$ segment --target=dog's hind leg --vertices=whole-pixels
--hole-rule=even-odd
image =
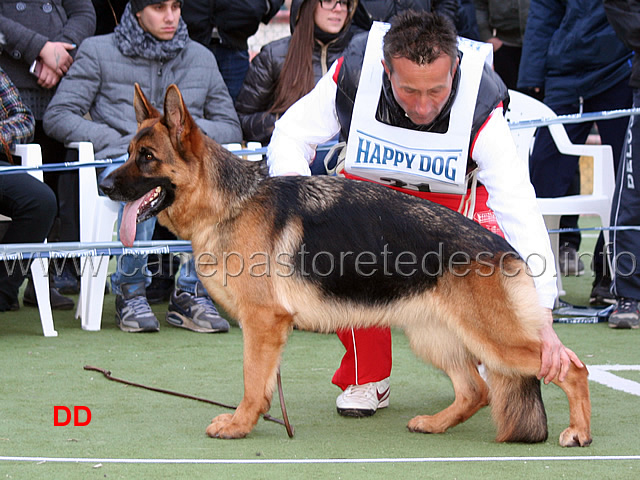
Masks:
[[[261,308],[254,308],[242,316],[244,351],[244,397],[233,415],[229,414],[223,414],[214,418],[206,431],[207,435],[218,438],[243,438],[252,430],[260,415],[268,411],[276,381],[277,370],[280,362],[280,356],[288,335],[292,321],[291,316],[285,312],[277,312],[271,309]]]
[[[448,407],[434,415],[423,415],[414,417],[407,425],[410,431],[424,433],[441,433],[454,426],[465,421],[473,415],[481,408],[488,405],[489,389],[478,372],[474,361],[468,360],[465,365],[445,369],[445,373],[451,378],[455,395],[455,401]]]
[[[432,324],[428,329],[418,328],[406,328],[405,332],[415,353],[426,361],[443,370],[450,378],[454,389],[455,397],[454,401],[451,405],[435,415],[426,415],[416,416],[407,424],[409,431],[425,433],[441,433],[454,426],[467,420],[481,408],[488,404],[489,392],[487,384],[479,374],[475,361],[466,349],[446,326]]]
[[[587,368],[579,368],[571,364],[569,373],[563,382],[556,380],[552,381],[564,391],[568,398],[570,414],[570,426],[562,432],[559,438],[559,442],[561,446],[569,447],[578,446],[588,446],[592,441],[590,426],[591,410],[590,397],[588,383],[588,373]]]

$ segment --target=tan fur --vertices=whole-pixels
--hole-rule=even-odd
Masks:
[[[274,213],[256,202],[251,209],[239,210],[216,185],[218,174],[205,159],[214,159],[221,154],[218,145],[207,139],[194,128],[177,89],[171,86],[166,95],[164,120],[152,112],[138,88],[136,96],[140,130],[147,128],[152,131],[135,137],[130,148],[131,158],[142,147],[155,149],[161,161],[153,165],[153,175],[168,176],[176,187],[175,201],[158,215],[159,221],[180,237],[191,240],[201,278],[210,295],[242,323],[244,342],[244,397],[235,413],[217,416],[206,430],[211,437],[237,438],[246,436],[270,405],[281,353],[293,324],[303,329],[330,332],[341,328],[380,326],[400,327],[406,332],[412,349],[423,359],[441,369],[451,378],[455,393],[454,404],[434,415],[417,416],[407,424],[411,431],[430,433],[442,432],[467,419],[491,400],[498,429],[497,441],[540,441],[546,438],[546,419],[540,399],[536,416],[517,406],[526,401],[540,366],[541,345],[539,335],[543,318],[534,287],[522,261],[513,259],[506,264],[506,275],[495,273],[491,275],[486,265],[471,263],[469,274],[444,273],[434,288],[401,298],[386,305],[363,306],[344,300],[328,300],[314,283],[301,276],[287,275],[287,267],[276,261],[279,254],[294,256],[303,236],[302,223],[293,219],[275,237],[272,233]],[[569,398],[570,427],[561,434],[560,444],[566,446],[590,444],[590,408],[586,369],[572,367],[566,381],[559,384]],[[131,159],[114,174],[135,179],[147,175]],[[338,196],[318,196],[310,208],[321,211]],[[240,259],[260,259],[261,253],[268,258],[251,272]],[[477,371],[478,359],[484,364],[490,377],[491,391]],[[221,260],[226,256],[227,276],[221,274]],[[211,264],[211,253],[217,257],[217,264]]]

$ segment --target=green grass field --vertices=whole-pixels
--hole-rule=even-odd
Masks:
[[[553,385],[543,386],[550,436],[548,442],[533,445],[496,444],[489,409],[484,409],[466,422],[441,435],[412,434],[405,427],[409,419],[418,414],[433,413],[447,406],[454,398],[450,382],[442,373],[416,359],[401,332],[394,332],[394,364],[390,407],[367,419],[344,419],[335,412],[335,398],[340,391],[329,382],[344,350],[335,336],[294,330],[283,356],[282,375],[289,418],[296,431],[291,440],[281,425],[261,420],[247,439],[229,441],[210,439],[203,432],[213,416],[226,412],[223,408],[114,383],[99,374],[82,369],[87,364],[111,370],[116,377],[236,405],[242,397],[242,331],[235,326],[228,334],[202,335],[171,327],[163,321],[166,304],[153,307],[162,324],[158,334],[126,334],[114,325],[114,296],[106,298],[101,332],[84,332],[71,312],[54,312],[54,321],[59,337],[43,338],[36,309],[27,308],[0,315],[0,379],[0,478],[110,479],[125,478],[427,478],[640,478],[640,450],[637,439],[640,397],[591,381],[593,445],[582,449],[563,449],[557,445],[558,434],[569,424],[567,402],[561,390]],[[558,336],[589,365],[640,365],[638,331],[615,331],[602,324],[557,325]],[[87,406],[93,418],[88,426],[53,426],[55,405]],[[576,304],[587,304],[591,280],[587,277],[566,279],[567,299]],[[640,384],[640,370],[613,372],[619,377]],[[270,414],[282,417],[276,395]],[[584,240],[583,252],[593,249],[594,238]]]

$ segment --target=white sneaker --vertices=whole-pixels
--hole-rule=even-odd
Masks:
[[[361,385],[350,385],[337,397],[336,404],[338,413],[343,416],[354,417],[360,417],[371,416],[380,408],[388,407],[389,403],[390,387],[390,379],[387,378],[378,382],[374,382]]]

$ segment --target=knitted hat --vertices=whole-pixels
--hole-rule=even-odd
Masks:
[[[147,6],[162,3],[166,0],[130,0],[132,14],[136,14],[138,12],[142,10]],[[179,0],[181,5],[183,4],[183,0]]]

